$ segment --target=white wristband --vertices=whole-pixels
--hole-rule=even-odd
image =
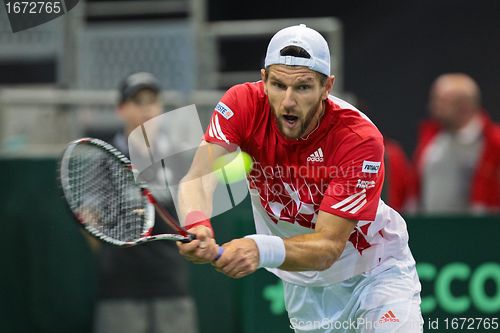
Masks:
[[[277,236],[256,234],[245,236],[245,238],[250,238],[255,241],[259,251],[259,268],[263,267],[270,268],[276,268],[282,265],[285,260],[286,255],[285,246],[283,239]]]

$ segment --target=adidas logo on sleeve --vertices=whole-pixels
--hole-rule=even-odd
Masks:
[[[321,148],[318,148],[314,153],[310,154],[310,155],[307,159],[308,162],[323,162],[324,160],[324,158],[323,153]]]
[[[400,321],[390,309],[389,311],[384,314],[379,320],[379,323],[396,322],[400,322]]]

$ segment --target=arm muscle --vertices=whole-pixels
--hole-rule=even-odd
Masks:
[[[346,219],[321,211],[320,210],[314,233],[295,236],[284,240],[286,252],[286,258],[280,269],[291,271],[324,270],[328,268],[339,258],[343,251],[351,233],[356,225],[356,221]]]

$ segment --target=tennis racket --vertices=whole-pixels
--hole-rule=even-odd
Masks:
[[[189,242],[195,239],[195,235],[189,233],[162,207],[158,203],[151,193],[146,184],[135,179],[132,164],[128,158],[111,145],[101,140],[92,138],[83,138],[70,142],[64,151],[60,162],[59,175],[59,181],[65,199],[77,222],[83,226],[86,231],[96,238],[113,245],[125,247],[137,245],[146,242],[162,240]],[[158,214],[176,233],[152,235],[154,223],[155,209]]]

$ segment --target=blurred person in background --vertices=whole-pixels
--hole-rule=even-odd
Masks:
[[[449,73],[439,76],[433,83],[430,92],[429,107],[431,119],[421,125],[415,157],[420,195],[420,207],[423,213],[436,214],[481,213],[500,212],[500,127],[491,121],[481,103],[481,93],[478,84],[468,75],[461,73]]]
[[[401,213],[415,213],[417,206],[415,175],[414,167],[398,141],[384,136],[384,149],[385,177],[381,197],[390,207]]]
[[[396,140],[390,137],[381,129],[384,139],[384,153],[385,175],[384,182],[381,195],[381,199],[392,208],[402,214],[409,213],[415,213],[417,209],[417,195],[415,169],[400,143]],[[384,113],[373,111],[370,107],[368,101],[364,98],[350,94],[355,101],[357,108],[364,111],[368,116],[379,124],[383,124],[385,120],[383,117]]]
[[[178,332],[189,333],[196,332],[196,312],[194,303],[188,292],[189,277],[187,264],[178,253],[175,243],[166,241],[143,244],[129,248],[118,248],[103,244],[95,247],[98,259],[98,300],[95,323],[95,333],[176,333]],[[138,126],[162,113],[161,87],[158,81],[151,73],[139,72],[126,77],[119,88],[119,102],[116,110],[125,127],[116,134],[110,143],[126,155],[129,156],[128,135]],[[164,193],[154,193],[159,202],[173,214],[175,214],[172,199],[166,191],[160,191]],[[156,221],[153,233],[170,233],[169,229],[163,221]],[[149,187],[154,192],[154,184]]]

